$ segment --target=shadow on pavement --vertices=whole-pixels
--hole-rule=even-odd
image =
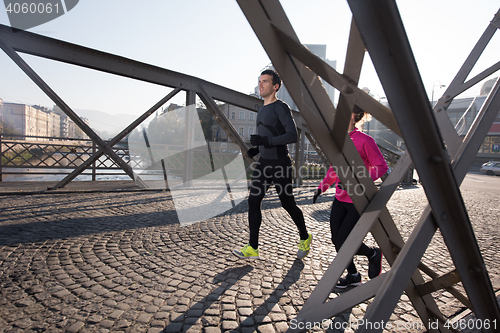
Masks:
[[[239,280],[254,268],[249,265],[241,267],[237,267],[225,270],[216,276],[213,281],[217,283],[221,283],[225,280],[226,284],[217,288],[209,295],[201,300],[186,311],[186,313],[176,318],[162,331],[163,333],[174,332],[187,331],[197,320],[203,316],[204,312],[230,288]],[[283,295],[300,277],[300,273],[304,267],[302,260],[296,259],[290,268],[283,280],[269,296],[266,301],[251,313],[239,326],[253,327],[257,326],[271,311],[274,306],[278,304],[279,300]],[[197,310],[195,318],[190,318],[189,323],[185,322],[187,312],[192,312]],[[236,275],[237,276],[229,279],[226,277]]]
[[[334,317],[330,319],[325,319],[319,322],[300,322],[294,317],[290,322],[289,328],[295,330],[315,331],[318,330],[324,331],[326,333],[342,333],[346,331],[356,331],[358,324],[355,320],[354,322],[350,321],[350,316],[353,308],[351,308]],[[345,289],[341,289],[334,287],[331,293],[335,293],[338,296],[353,289],[355,287],[349,287]]]
[[[256,309],[253,312],[250,316],[241,323],[241,326],[253,326],[262,322],[262,319],[269,314],[274,306],[279,303],[279,300],[288,289],[300,278],[300,274],[304,267],[304,264],[302,260],[296,259],[283,279],[283,280],[270,295],[265,302]]]
[[[218,300],[225,292],[235,284],[244,276],[252,271],[253,267],[250,265],[245,265],[247,266],[234,267],[223,271],[213,278],[213,283],[218,283],[221,285],[215,289],[207,296],[192,306],[183,314],[174,319],[162,332],[176,332],[187,331],[198,319],[202,317],[205,311],[210,308],[212,304]],[[190,317],[189,323],[186,323],[186,317],[188,313],[194,313],[195,317]]]

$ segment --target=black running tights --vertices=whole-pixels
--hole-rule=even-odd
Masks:
[[[287,211],[296,225],[299,231],[300,239],[306,240],[308,236],[302,211],[297,205],[293,196],[292,173],[292,167],[289,159],[285,161],[264,160],[261,158],[253,172],[248,201],[249,209],[248,217],[249,221],[250,237],[249,243],[253,248],[257,249],[259,240],[259,231],[262,220],[261,204],[264,197],[271,184],[274,183],[277,192],[283,208]]]
[[[330,218],[330,224],[332,240],[338,254],[341,247],[344,243],[360,217],[353,203],[347,203],[334,199],[332,206]],[[369,259],[373,254],[373,249],[370,248],[363,243],[362,243],[356,254],[367,256]],[[357,270],[352,259],[347,268],[349,274],[353,274],[357,272]]]

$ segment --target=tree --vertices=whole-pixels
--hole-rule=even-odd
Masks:
[[[197,109],[205,139],[209,141],[213,141],[213,136],[212,129],[214,125],[218,125],[215,119],[210,112],[206,109]]]

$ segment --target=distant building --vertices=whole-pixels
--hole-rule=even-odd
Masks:
[[[172,111],[178,109],[182,107],[183,106],[174,103],[170,103],[169,105],[164,112]]]
[[[480,89],[480,95],[473,98],[466,98],[453,101],[447,111],[450,118],[458,133],[462,137],[466,135],[485,101],[494,84],[498,78],[494,78],[485,82]],[[476,160],[478,162],[484,162],[488,160],[500,160],[500,110],[498,110],[497,116],[477,153]]]
[[[454,99],[446,111],[450,119],[458,134],[463,137],[467,134],[486,99],[496,79],[496,78],[484,83],[480,90],[480,95],[475,97],[461,98]],[[406,148],[402,139],[384,126],[380,122],[373,118],[371,121],[364,124],[363,131],[375,138],[377,143],[385,148],[402,155]],[[491,127],[485,139],[476,156],[476,161],[480,162],[493,159],[500,160],[500,112]],[[389,108],[388,102],[380,102],[384,105]]]
[[[61,110],[58,106],[54,105],[53,112],[60,116],[59,121],[60,137],[65,138],[78,138],[86,140],[90,138]],[[89,125],[88,119],[84,117],[80,117],[81,120],[88,125]]]
[[[4,103],[3,114],[5,125],[14,129],[16,134],[23,136],[46,136],[47,124],[47,115],[45,112],[34,107],[23,104],[13,103]],[[25,140],[25,137],[21,138]]]
[[[88,136],[71,121],[60,109],[56,107],[52,110],[42,106],[36,105],[32,106],[18,103],[5,103],[1,102],[0,113],[3,119],[2,123],[4,128],[11,128],[15,131],[12,134],[20,135],[22,140],[28,137],[44,137],[42,138],[32,138],[38,141],[46,141],[50,138],[75,138],[88,139]],[[82,118],[83,121],[88,124],[88,119]]]
[[[228,104],[224,104],[219,106],[221,110],[234,127],[236,131],[244,141],[249,142],[251,134],[256,134],[256,117],[257,113],[252,111]],[[219,125],[214,125],[212,128],[212,136],[215,141],[227,141],[229,136],[225,133]]]

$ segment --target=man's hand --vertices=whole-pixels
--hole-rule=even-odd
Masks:
[[[259,148],[257,147],[253,147],[251,148],[247,151],[247,155],[252,159],[255,156],[259,154]]]
[[[315,203],[317,199],[320,195],[321,193],[321,189],[318,188],[315,193],[313,197],[313,204]]]
[[[257,146],[262,146],[260,145],[268,146],[269,144],[269,138],[266,136],[255,135],[251,135],[251,137],[250,141],[252,145]]]

